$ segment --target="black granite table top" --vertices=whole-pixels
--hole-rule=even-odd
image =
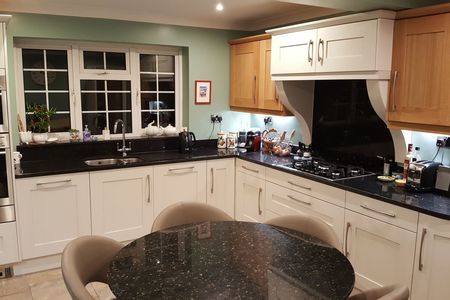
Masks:
[[[82,172],[89,172],[101,170],[136,167],[140,166],[164,164],[237,157],[250,162],[255,163],[281,171],[286,172],[359,194],[440,218],[450,220],[450,197],[433,193],[420,193],[410,192],[402,188],[395,187],[394,183],[386,183],[380,182],[376,179],[376,175],[357,178],[353,178],[336,181],[332,181],[311,175],[307,173],[294,171],[281,167],[291,162],[291,157],[280,157],[258,152],[253,152],[245,153],[233,150],[210,148],[203,147],[196,150],[190,153],[180,153],[177,151],[157,151],[146,153],[134,153],[129,156],[142,158],[143,162],[121,166],[89,166],[85,165],[82,159],[72,159],[69,157],[63,159],[47,160],[41,160],[25,162],[15,166],[15,177],[20,178],[71,173]],[[95,159],[101,157],[89,157],[85,159]]]
[[[355,279],[354,271],[350,263],[344,255],[336,249],[310,236],[291,230],[265,224],[242,222],[205,222],[205,223],[185,225],[147,235],[134,241],[122,249],[109,265],[107,280],[112,291],[118,299],[286,299],[346,299],[352,290]]]

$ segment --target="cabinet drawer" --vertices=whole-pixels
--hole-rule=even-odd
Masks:
[[[0,224],[0,265],[4,265],[12,263],[19,261],[17,236],[16,229],[16,222],[9,222]]]
[[[267,180],[271,182],[291,189],[314,197],[328,202],[339,206],[344,207],[345,205],[345,191],[341,189],[336,188],[320,183],[298,176],[284,172],[278,171],[273,169],[267,168],[266,172],[267,174]]]
[[[280,216],[302,214],[311,215],[319,218],[332,227],[341,242],[343,241],[344,219],[344,208],[333,205],[329,203],[310,196],[306,194],[300,193],[277,185],[267,181],[266,186],[265,208],[269,211],[271,211]]]
[[[365,215],[411,231],[413,232],[417,232],[418,213],[414,211],[367,197],[350,192],[346,192],[346,208],[353,211],[358,212]]]
[[[261,179],[265,179],[265,168],[264,166],[252,163],[239,159],[236,162],[236,171],[240,171],[246,174],[257,177]]]

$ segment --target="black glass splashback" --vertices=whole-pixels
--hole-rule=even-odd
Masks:
[[[381,171],[383,163],[381,159],[377,159],[377,155],[393,158],[395,152],[392,137],[385,124],[374,111],[369,99],[365,80],[334,80],[330,81],[315,81],[315,90],[312,141],[312,146],[316,154],[328,160],[341,163],[361,166],[371,171]]]

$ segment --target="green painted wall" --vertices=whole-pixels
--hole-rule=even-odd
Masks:
[[[209,119],[210,114],[224,114],[224,129],[231,128],[235,125],[241,125],[242,121],[235,121],[240,118],[248,119],[248,116],[237,113],[229,112],[228,102],[229,94],[229,53],[228,40],[251,34],[247,32],[231,31],[134,22],[100,19],[30,14],[14,14],[7,27],[7,45],[9,69],[9,90],[12,107],[11,112],[15,145],[18,141],[16,115],[15,63],[13,53],[13,37],[60,39],[91,41],[163,45],[184,47],[183,52],[183,125],[188,125],[190,130],[195,132],[199,138],[208,137],[211,131]],[[194,105],[194,81],[201,79],[212,80],[212,105]]]

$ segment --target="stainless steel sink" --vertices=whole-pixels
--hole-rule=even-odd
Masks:
[[[84,161],[85,164],[89,166],[98,166],[119,165],[124,165],[141,162],[144,161],[140,158],[132,157],[128,158],[119,158],[121,159],[115,158],[98,159],[92,160],[88,160]]]

